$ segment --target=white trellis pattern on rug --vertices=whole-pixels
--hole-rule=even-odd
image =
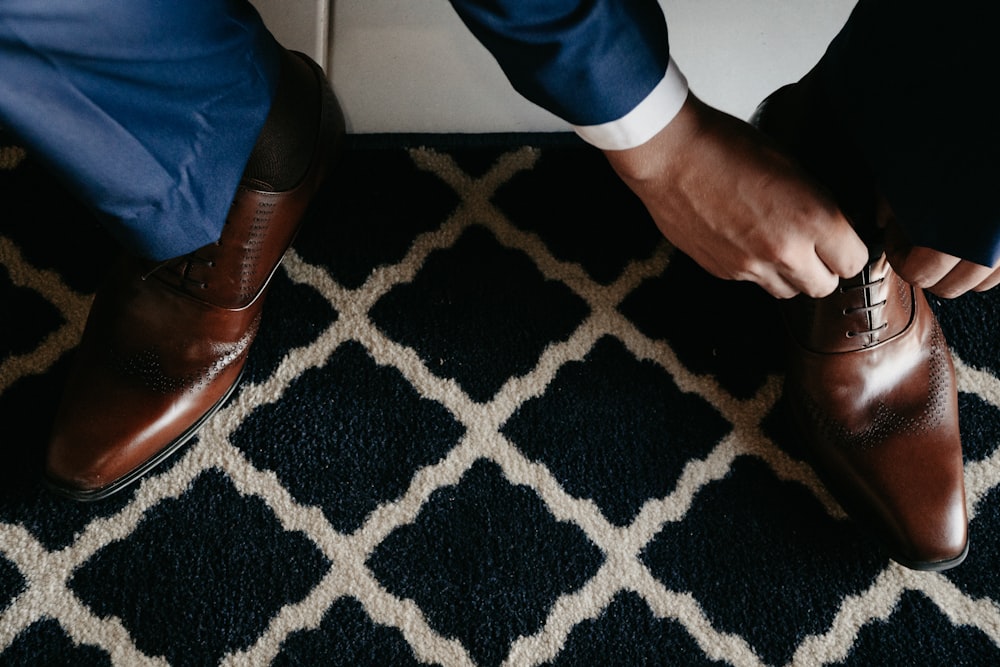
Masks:
[[[318,626],[332,603],[345,597],[357,599],[373,622],[398,629],[421,662],[471,667],[476,661],[459,640],[438,633],[415,602],[392,595],[366,564],[371,554],[398,527],[414,522],[434,491],[457,483],[476,461],[495,462],[510,483],[531,488],[557,521],[574,523],[601,552],[604,562],[583,586],[558,598],[537,633],[514,640],[503,664],[520,667],[555,660],[575,626],[598,617],[620,591],[634,591],[657,617],[677,620],[707,658],[742,667],[765,665],[745,636],[717,629],[694,593],[668,589],[650,570],[639,555],[666,524],[681,521],[703,489],[726,476],[737,458],[752,457],[766,464],[778,478],[798,483],[815,495],[834,519],[844,517],[809,467],[774,445],[760,423],[780,398],[780,378],[774,375],[751,398],[737,399],[710,377],[689,371],[668,344],[645,335],[618,309],[623,300],[647,279],[661,274],[671,262],[672,249],[664,242],[651,257],[631,263],[613,283],[599,284],[578,264],[557,259],[539,236],[515,227],[491,201],[497,189],[516,174],[533,169],[540,151],[526,147],[506,153],[478,177],[465,172],[447,153],[417,147],[408,153],[415,164],[455,190],[461,202],[438,228],[417,237],[402,261],[376,268],[360,288],[344,288],[327,271],[290,252],[282,267],[293,283],[313,289],[334,307],[339,317],[308,344],[290,351],[267,381],[242,384],[237,396],[209,421],[196,442],[173,467],[145,479],[131,501],[114,514],[93,520],[65,547],[51,552],[23,524],[0,523],[0,555],[15,567],[26,583],[0,617],[0,654],[35,621],[53,618],[75,642],[99,646],[119,665],[167,665],[166,659],[142,653],[119,618],[97,616],[66,585],[72,573],[110,543],[127,538],[159,502],[181,496],[206,469],[221,469],[240,494],[262,498],[285,530],[303,532],[332,564],[324,578],[300,601],[282,607],[252,646],[222,658],[225,665],[267,664],[280,653],[284,640],[293,632]],[[320,509],[299,503],[272,471],[257,468],[229,438],[246,417],[261,406],[280,401],[288,386],[307,369],[320,367],[348,340],[361,344],[378,365],[395,367],[421,396],[443,405],[466,432],[445,457],[416,471],[401,497],[376,508],[356,531],[338,532]],[[682,392],[698,395],[732,426],[705,457],[688,461],[673,492],[648,500],[628,525],[614,525],[593,501],[571,496],[544,464],[530,459],[502,433],[502,427],[523,403],[542,394],[564,364],[584,359],[600,338],[615,337],[637,359],[650,361],[664,368]],[[484,227],[504,246],[524,253],[547,279],[560,281],[587,303],[591,311],[566,340],[546,346],[530,373],[510,378],[488,402],[473,401],[456,381],[436,375],[414,350],[390,338],[371,322],[369,311],[392,287],[413,281],[432,252],[451,247],[471,225]],[[889,563],[865,591],[844,598],[825,632],[805,637],[795,649],[790,664],[813,665],[843,661],[865,626],[890,616],[904,592],[917,591],[933,602],[953,625],[974,627],[1000,646],[1000,605],[988,598],[973,598],[942,574],[916,573]],[[53,273],[34,267],[11,240],[0,236],[0,258],[14,284],[37,292],[61,312],[67,323],[26,354],[5,358],[0,366],[0,394],[27,375],[51,368],[78,340],[92,296],[73,292]],[[1000,482],[1000,448],[991,457],[967,465],[968,499],[973,519],[981,502]],[[971,367],[955,356],[960,390],[1000,408],[1000,379]],[[4,148],[2,167],[15,169],[20,157]]]

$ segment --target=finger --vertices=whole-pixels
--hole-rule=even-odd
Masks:
[[[792,298],[800,294],[800,290],[796,288],[791,284],[784,280],[773,280],[766,284],[759,283],[766,291],[774,297],[783,300]]]
[[[884,243],[886,256],[894,271],[906,280],[905,270],[910,252],[915,248],[904,234],[890,213],[889,219],[883,223],[885,231],[884,236]],[[884,206],[888,207],[883,198],[882,202]]]
[[[822,298],[833,292],[838,286],[840,277],[831,271],[824,261],[817,254],[814,246],[805,251],[795,253],[795,263],[786,263],[773,265],[773,270],[781,281],[789,286],[797,293],[802,293],[813,298]]]
[[[833,275],[840,278],[849,278],[859,274],[869,260],[869,252],[867,246],[858,235],[848,221],[838,213],[839,220],[829,227],[817,242],[815,248],[815,253]]]
[[[943,298],[954,298],[976,288],[991,278],[994,273],[994,269],[967,261],[960,261],[957,265],[936,283],[926,288],[933,293]]]
[[[892,266],[900,276],[912,285],[923,288],[930,288],[936,285],[941,281],[962,261],[957,257],[921,246],[915,246],[910,248],[905,252],[901,264]]]
[[[994,288],[1000,283],[1000,268],[995,268],[989,277],[988,277],[972,290],[980,293]]]
[[[764,289],[772,296],[779,299],[789,299],[798,295],[802,290],[773,269],[757,275],[747,276],[741,279],[748,280],[757,284]]]
[[[813,298],[821,298],[827,296],[837,289],[841,276],[831,272],[825,263],[819,260],[818,255],[812,269],[807,275],[801,275],[793,278],[785,277],[791,284],[801,292]]]

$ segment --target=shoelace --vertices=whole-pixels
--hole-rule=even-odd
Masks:
[[[870,324],[874,319],[869,315],[873,312],[886,306],[888,300],[884,299],[878,302],[861,306],[846,308],[843,311],[844,315],[850,315],[858,313],[869,313],[868,320]],[[865,278],[862,283],[855,285],[841,286],[839,289],[840,293],[857,290],[867,290],[880,285],[885,281],[885,275],[873,280]],[[866,335],[871,336],[888,327],[887,321],[876,327],[860,330],[849,330],[846,335],[850,338]],[[866,267],[864,274],[866,277],[868,270]]]
[[[189,275],[191,264],[202,264],[210,268],[215,266],[214,260],[202,257],[193,253],[177,258],[172,258],[155,264],[151,269],[141,276],[141,280],[146,280],[158,271],[168,266],[185,262],[186,266],[183,270],[177,272],[178,277],[183,281],[190,283],[201,289],[207,289],[208,286],[206,282],[193,278]]]
[[[215,266],[215,262],[213,260],[201,257],[194,253],[185,256],[188,261],[188,265],[181,276],[183,280],[194,284],[201,289],[207,289],[208,286],[206,282],[192,278],[188,275],[192,264],[198,263],[211,268]]]

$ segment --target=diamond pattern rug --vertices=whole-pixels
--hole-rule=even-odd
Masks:
[[[754,286],[714,280],[669,246],[595,151],[564,135],[518,136],[357,136],[352,141],[331,195],[311,217],[277,274],[243,384],[193,442],[140,484],[101,503],[82,505],[50,496],[39,485],[42,452],[63,377],[111,246],[94,220],[17,146],[0,144],[0,665],[508,665],[980,665],[1000,662],[1000,447],[1000,294],[971,295],[951,302],[933,301],[957,363],[973,547],[966,563],[948,573],[916,573],[889,562],[827,495],[783,427],[780,327],[773,302]]]

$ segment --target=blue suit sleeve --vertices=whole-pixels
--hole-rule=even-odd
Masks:
[[[670,59],[667,28],[663,12],[656,0],[547,0],[543,2],[523,0],[450,0],[467,27],[493,55],[516,90],[526,98],[572,124],[579,126],[599,125],[621,118],[643,101],[663,78]]]

